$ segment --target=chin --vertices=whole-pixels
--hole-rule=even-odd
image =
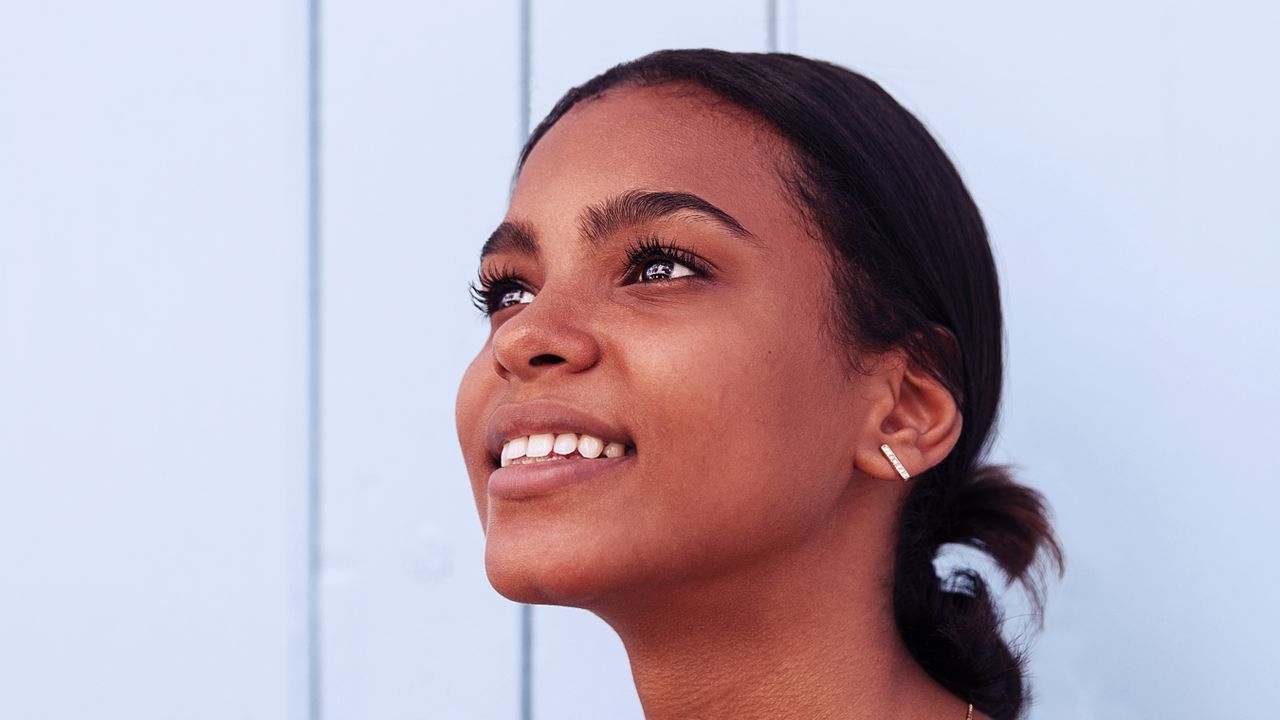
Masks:
[[[490,584],[500,595],[515,602],[558,605],[587,608],[598,598],[627,584],[624,569],[619,567],[619,554],[616,548],[611,551],[607,548],[608,543],[575,541],[562,533],[549,533],[527,528],[522,530],[500,523],[490,525],[485,548],[485,571]]]

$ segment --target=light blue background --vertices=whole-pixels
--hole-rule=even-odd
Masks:
[[[1275,624],[1277,471],[1280,223],[1278,6],[1262,2],[862,2],[678,0],[594,4],[533,0],[525,23],[518,1],[435,4],[392,0],[324,2],[315,27],[307,3],[7,0],[0,3],[0,718],[321,718],[513,718],[521,716],[519,607],[496,595],[483,576],[483,538],[453,434],[456,381],[488,332],[466,300],[480,242],[502,217],[522,130],[520,99],[527,89],[534,123],[566,89],[615,63],[661,47],[777,48],[837,62],[875,78],[928,125],[959,166],[987,220],[1002,275],[1009,351],[1008,384],[997,460],[1014,462],[1051,501],[1068,555],[1068,576],[1051,590],[1045,630],[1033,644],[1034,719],[1267,717],[1280,640]],[[532,714],[541,720],[641,718],[622,647],[605,624],[578,609],[534,608]]]

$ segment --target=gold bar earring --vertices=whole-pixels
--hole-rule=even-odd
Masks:
[[[892,464],[904,481],[909,480],[910,475],[894,453],[888,444],[882,444],[880,448],[882,452]]]

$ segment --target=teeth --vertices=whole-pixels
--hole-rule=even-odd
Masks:
[[[580,455],[585,458],[592,459],[597,457],[603,452],[604,444],[602,440],[588,435],[582,435],[579,439],[577,449]]]
[[[501,466],[506,467],[512,465],[563,459],[576,451],[581,458],[591,459],[598,458],[603,454],[607,459],[626,455],[626,447],[623,443],[613,442],[607,444],[599,438],[589,435],[569,432],[556,434],[542,433],[529,436],[513,438],[503,445],[501,453]]]
[[[529,436],[527,451],[527,455],[533,458],[544,457],[551,453],[554,442],[554,436],[551,434],[537,434]]]
[[[574,433],[564,433],[555,436],[553,447],[554,452],[561,455],[566,455],[570,454],[576,450],[578,443],[578,436]]]
[[[503,446],[501,465],[504,467],[508,466],[514,458],[523,457],[526,453],[528,441],[528,437],[519,437],[511,440]]]

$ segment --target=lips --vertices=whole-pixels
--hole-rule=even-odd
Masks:
[[[634,445],[624,429],[587,412],[555,400],[543,399],[502,405],[493,413],[486,428],[485,443],[494,470],[489,474],[488,489],[490,496],[510,500],[528,499],[547,494],[564,487],[597,479],[629,467],[635,458]],[[500,457],[503,446],[508,440],[534,435],[557,435],[566,433],[588,435],[607,443],[618,443],[625,446],[625,454],[614,457],[583,458],[574,453],[569,456],[534,463],[501,466]]]

